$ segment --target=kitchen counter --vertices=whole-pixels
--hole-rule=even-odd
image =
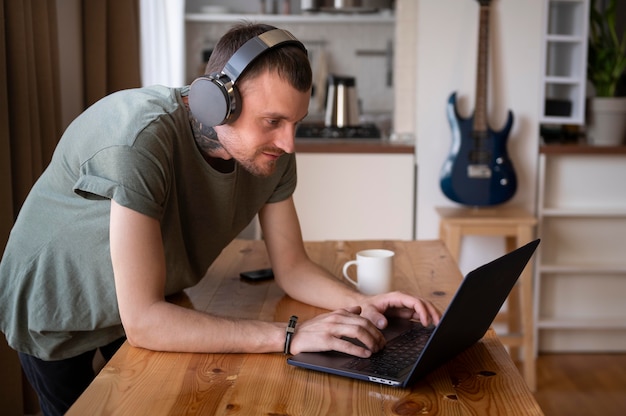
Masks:
[[[542,154],[587,154],[600,155],[604,154],[608,155],[619,154],[626,154],[626,145],[616,146],[602,146],[582,144],[545,144],[540,146],[539,151]]]
[[[351,153],[374,154],[414,154],[415,150],[415,143],[399,142],[392,142],[387,140],[377,139],[322,139],[296,138],[295,143],[297,153]]]

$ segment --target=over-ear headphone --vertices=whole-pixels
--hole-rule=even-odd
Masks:
[[[234,53],[220,73],[213,73],[199,77],[192,82],[188,96],[189,109],[197,119],[206,126],[215,126],[236,120],[241,110],[241,100],[235,84],[238,78],[255,59],[268,50],[287,44],[291,44],[299,47],[306,53],[305,46],[289,32],[281,29],[272,29],[257,36],[247,41]]]

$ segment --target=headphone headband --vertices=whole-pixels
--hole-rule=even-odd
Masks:
[[[226,64],[222,72],[229,77],[234,84],[241,74],[256,58],[269,49],[286,44],[292,44],[299,47],[306,53],[306,49],[303,44],[288,31],[280,29],[273,29],[250,39],[235,52]]]
[[[241,107],[241,100],[235,86],[235,82],[252,62],[266,51],[270,49],[289,44],[299,47],[306,55],[307,51],[302,43],[289,32],[281,29],[272,29],[248,40],[232,55],[220,73],[214,73],[199,77],[191,83],[189,94],[189,105],[192,112],[199,121],[208,126],[215,126],[234,120],[239,114]]]

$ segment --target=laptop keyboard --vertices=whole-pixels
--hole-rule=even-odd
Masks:
[[[389,341],[387,343],[384,349],[365,359],[356,357],[345,365],[344,368],[357,370],[380,376],[396,377],[404,370],[408,367],[413,365],[426,344],[432,333],[435,328],[429,327],[425,327],[416,322],[410,329]]]

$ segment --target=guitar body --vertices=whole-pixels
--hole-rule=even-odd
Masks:
[[[477,0],[479,4],[479,34],[476,85],[476,99],[474,113],[468,118],[463,118],[458,112],[455,92],[450,96],[447,105],[447,116],[452,132],[452,139],[450,151],[441,171],[440,185],[443,192],[448,198],[461,204],[479,207],[501,204],[513,197],[517,188],[516,175],[507,152],[507,142],[513,121],[513,115],[510,110],[503,130],[495,131],[490,128],[487,121],[488,47],[489,32],[490,0]]]
[[[449,199],[461,204],[473,206],[489,206],[504,203],[514,196],[517,188],[517,180],[515,172],[507,151],[507,141],[513,122],[513,115],[510,110],[504,127],[499,131],[495,131],[488,127],[482,132],[474,132],[474,115],[468,118],[461,117],[456,106],[456,92],[449,97],[447,108],[447,116],[452,132],[452,139],[450,151],[441,171],[440,185],[443,192]]]

